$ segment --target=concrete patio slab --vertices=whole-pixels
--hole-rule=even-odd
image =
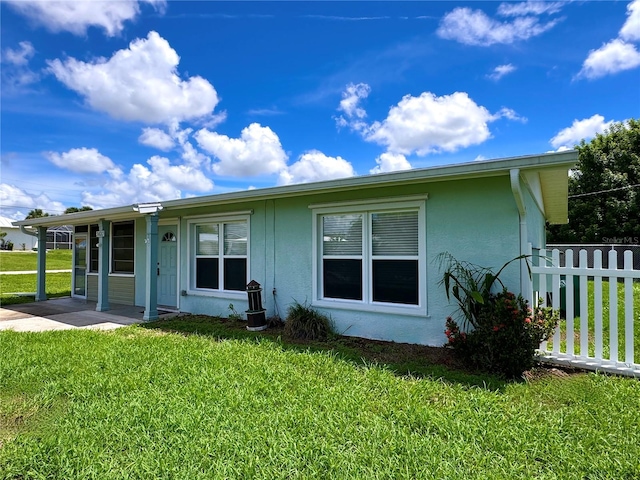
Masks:
[[[60,298],[39,302],[4,306],[0,306],[0,330],[13,330],[23,332],[34,332],[54,330],[77,329],[91,329],[108,330],[139,323],[143,323],[143,308],[138,306],[113,305],[110,311],[101,312],[95,311],[96,303],[74,298]],[[159,316],[165,318],[179,314],[175,312],[169,312]]]

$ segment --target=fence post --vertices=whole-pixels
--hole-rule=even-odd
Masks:
[[[619,362],[618,351],[618,315],[617,292],[617,284],[618,276],[609,276],[609,312],[610,336],[609,341],[610,345],[610,355],[609,359],[615,362]],[[608,269],[617,270],[617,252],[614,250],[610,250],[608,256]]]
[[[630,364],[634,362],[634,333],[633,304],[633,279],[629,277],[625,277],[624,282],[625,294],[624,298],[625,310],[625,362]],[[632,251],[628,250],[624,252],[624,270],[633,270],[633,256]]]
[[[602,278],[599,274],[594,277],[594,324],[595,346],[594,356],[599,359],[603,359],[603,321],[602,282]],[[602,269],[602,250],[594,250],[594,270],[598,271]]]
[[[587,276],[581,273],[579,278],[580,312],[580,356],[585,358],[589,355],[588,346],[589,341],[588,312],[588,291]],[[581,249],[579,253],[579,267],[587,269],[588,265],[587,250]]]
[[[552,274],[552,308],[557,311],[560,309],[560,274]],[[553,350],[554,354],[558,354],[560,351],[560,325],[558,325],[554,333],[553,340]],[[552,265],[556,266],[560,266],[559,257],[559,250],[555,248],[552,252]]]

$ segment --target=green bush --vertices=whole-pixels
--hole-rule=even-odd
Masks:
[[[541,342],[549,339],[557,326],[559,318],[558,313],[549,308],[538,307],[531,309],[522,295],[516,296],[505,288],[499,294],[490,294],[481,305],[476,318],[477,322],[475,329],[469,332],[463,332],[451,317],[447,318],[445,334],[448,338],[448,343],[465,363],[474,368],[503,375],[508,378],[516,378],[535,365],[535,353]]]
[[[326,340],[333,332],[333,325],[331,319],[325,315],[318,312],[305,304],[295,303],[289,306],[286,319],[284,326],[284,335],[292,339],[309,340]]]

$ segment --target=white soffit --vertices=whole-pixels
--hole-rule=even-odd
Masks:
[[[566,167],[561,169],[544,169],[539,172],[542,195],[547,221],[552,224],[568,224],[568,171]]]

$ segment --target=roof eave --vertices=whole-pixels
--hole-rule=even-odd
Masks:
[[[400,184],[425,183],[455,179],[466,179],[495,176],[507,173],[514,168],[524,170],[566,169],[567,171],[577,163],[577,151],[572,150],[563,152],[507,158],[484,161],[476,161],[460,164],[413,169],[405,171],[352,177],[327,181],[281,186],[172,200],[162,202],[164,212],[198,206],[205,206],[213,204],[229,204],[250,201],[259,201],[276,197],[281,198],[299,196],[315,193],[321,194],[354,189],[371,188]],[[65,224],[74,225],[91,223],[103,219],[115,220],[135,218],[142,215],[134,210],[134,204],[110,209],[95,210],[14,222],[15,226],[52,226]]]

